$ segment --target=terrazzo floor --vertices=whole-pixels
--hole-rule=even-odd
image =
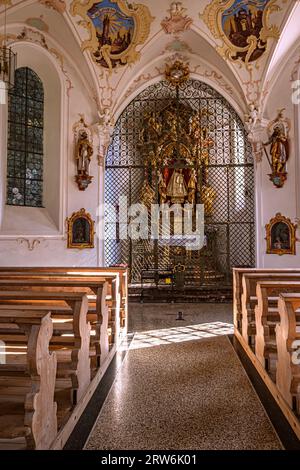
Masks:
[[[203,308],[200,316],[195,305],[189,306],[185,305],[184,316],[186,320],[182,322],[176,321],[176,312],[180,309],[178,305],[162,306],[156,304],[154,308],[148,305],[142,306],[143,313],[136,307],[135,317],[131,308],[131,327],[137,332],[86,445],[86,450],[152,450],[180,450],[184,449],[203,450],[273,450],[283,448],[227,336],[233,330],[229,314],[230,306],[223,308],[222,314],[217,315],[212,306]],[[144,315],[148,308],[148,315]]]
[[[146,303],[144,304],[134,303],[129,304],[129,324],[128,328],[130,332],[134,332],[168,328],[178,326],[178,324],[189,325],[206,323],[218,321],[228,324],[233,324],[233,308],[231,303],[176,303],[172,304]],[[176,321],[177,314],[179,311],[183,312],[184,321],[180,322]]]

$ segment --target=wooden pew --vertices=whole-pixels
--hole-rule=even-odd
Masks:
[[[256,304],[257,304],[256,289],[257,282],[262,281],[276,280],[277,281],[295,281],[300,280],[300,272],[280,273],[264,273],[256,272],[258,273],[243,274],[242,279],[242,295],[241,299],[242,309],[242,335],[244,339],[249,345],[253,345],[254,343],[256,331],[255,320],[255,313],[254,309]],[[269,301],[273,301],[273,305],[276,305],[277,298],[271,299],[269,297]]]
[[[0,310],[0,328],[2,323],[13,323],[26,332],[24,336],[22,364],[20,360],[16,364],[14,360],[14,349],[12,345],[8,348],[4,345],[6,364],[0,364],[0,449],[20,449],[24,448],[42,450],[49,449],[56,436],[57,432],[56,404],[54,400],[54,394],[57,362],[55,353],[49,354],[49,342],[52,336],[53,327],[49,312],[45,310],[31,310],[30,308],[21,310]],[[4,338],[0,332],[0,341]],[[18,353],[20,350],[20,343],[18,343]]]
[[[105,279],[85,276],[81,277],[71,277],[57,274],[54,276],[39,274],[34,275],[30,274],[26,275],[17,273],[13,276],[10,275],[0,274],[0,291],[11,290],[14,288],[25,291],[42,290],[57,292],[69,291],[85,291],[89,296],[89,320],[92,326],[92,332],[90,344],[93,362],[93,368],[98,368],[104,361],[109,351],[108,323],[109,321],[108,314],[107,295],[108,285]],[[114,331],[114,325],[110,323],[110,328]]]
[[[24,268],[18,267],[0,267],[0,273],[22,273],[27,274],[31,272],[38,273],[47,273],[51,274],[56,273],[64,274],[69,276],[73,275],[92,275],[105,277],[110,284],[111,290],[113,315],[114,313],[118,319],[120,314],[119,309],[121,309],[121,322],[120,326],[125,334],[127,333],[126,327],[127,329],[128,289],[128,277],[127,268],[119,267],[106,268],[100,267],[28,267]]]
[[[121,328],[124,330],[123,333],[125,335],[127,334],[128,324],[128,271],[127,267],[108,267],[106,269],[113,273],[117,272],[119,274],[120,278],[120,283],[121,305],[121,310],[120,314],[121,322]]]
[[[242,303],[241,299],[242,295],[242,279],[244,274],[273,274],[280,273],[285,274],[296,273],[300,273],[300,269],[275,269],[243,268],[233,268],[233,303],[234,325],[241,333],[242,331]]]
[[[68,285],[64,287],[58,284],[67,280],[67,276],[72,283],[79,281],[75,288],[75,293],[82,283],[82,279],[88,282],[96,282],[103,281],[107,282],[108,288],[108,295],[103,297],[105,302],[104,307],[108,310],[106,305],[110,302],[109,309],[111,317],[109,326],[112,331],[112,335],[117,343],[120,330],[125,331],[127,321],[127,270],[116,268],[111,272],[100,273],[98,268],[91,273],[89,267],[82,272],[78,272],[78,268],[58,268],[59,272],[48,272],[53,268],[43,268],[41,272],[36,272],[36,268],[26,268],[25,270],[18,268],[16,273],[14,268],[5,268],[0,271],[0,280],[3,284],[1,289],[5,292],[13,287],[15,290],[16,286],[9,286],[9,283],[16,281],[18,290],[34,292],[41,291],[63,292],[73,288]],[[70,419],[66,419],[56,438],[52,448],[56,449],[61,448],[74,427],[73,423],[77,421],[92,394],[109,362],[113,356],[115,349],[112,349],[109,354],[108,359],[104,364],[104,368],[99,370],[89,388],[86,394],[73,411]],[[95,291],[91,291],[87,292],[88,288],[84,288],[89,298],[89,308],[88,319],[97,322],[96,311],[96,298]],[[65,315],[65,308],[57,307],[52,311],[53,321]],[[60,330],[62,326],[57,327],[56,323],[54,323],[54,335],[62,337]],[[122,302],[124,306],[123,311],[126,312],[123,319],[118,326],[117,322],[120,317],[120,310],[122,313]],[[24,282],[30,281],[28,275],[31,277],[32,285],[24,286]],[[6,272],[10,278],[5,280]],[[49,282],[53,284],[49,288]],[[66,338],[66,344],[70,340]],[[33,284],[43,284],[36,286]],[[6,304],[10,300],[5,300]],[[39,308],[36,304],[34,308]],[[105,308],[101,308],[102,313]],[[120,278],[124,281],[119,282]],[[10,302],[16,302],[15,299]]]
[[[11,273],[16,274],[33,274],[42,273],[51,276],[58,274],[70,277],[77,276],[94,276],[98,279],[98,275],[101,278],[105,278],[109,286],[109,292],[110,298],[109,302],[110,310],[110,317],[109,321],[111,325],[112,339],[111,344],[118,343],[127,332],[128,302],[128,287],[127,268],[85,268],[63,267],[49,267],[15,268],[10,268],[2,267],[0,270],[0,274],[7,274]]]
[[[278,356],[276,379],[277,386],[281,394],[290,407],[300,416],[300,329],[297,323],[297,311],[300,307],[300,293],[297,294],[281,294],[278,304],[279,309],[280,321],[276,328],[276,337]],[[298,344],[294,343],[298,340]]]
[[[56,333],[51,340],[51,348],[56,350],[58,358],[57,378],[71,380],[71,387],[67,387],[71,393],[71,403],[75,404],[79,401],[86,391],[90,383],[91,379],[90,361],[89,357],[90,349],[90,325],[87,321],[88,301],[85,292],[65,292],[11,291],[13,292],[2,291],[0,294],[0,310],[15,309],[21,309],[26,305],[31,308],[44,309],[51,311],[52,320],[63,314],[64,319],[71,320],[71,330],[66,331],[63,324],[57,322],[54,326]],[[10,334],[6,334],[5,341],[9,342],[11,337],[12,341],[15,341],[17,333],[12,329]]]
[[[262,366],[271,374],[276,371],[271,366],[271,360],[275,361],[277,358],[277,348],[275,334],[275,327],[280,322],[280,318],[278,308],[278,302],[280,293],[291,293],[300,292],[300,281],[282,281],[272,280],[268,281],[258,281],[256,290],[257,294],[257,304],[255,308],[256,329],[255,344],[255,354]],[[269,303],[269,297],[276,299],[277,305],[275,308],[270,308]],[[300,319],[300,313],[296,314],[298,323]]]

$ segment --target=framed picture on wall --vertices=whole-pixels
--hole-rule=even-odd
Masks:
[[[273,254],[282,255],[287,254],[296,255],[296,233],[297,225],[292,223],[290,219],[283,216],[278,212],[275,217],[270,220],[269,224],[266,225],[267,254]]]
[[[77,249],[94,248],[94,222],[91,218],[90,214],[85,211],[85,209],[81,209],[80,211],[73,213],[71,217],[67,219],[68,243],[68,248],[73,249]]]

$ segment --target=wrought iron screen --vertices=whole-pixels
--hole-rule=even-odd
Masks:
[[[150,145],[142,145],[141,141],[145,142],[145,135],[150,129],[146,127],[152,118],[154,125],[157,117],[156,130],[162,136],[159,142],[166,142],[166,136],[170,134],[170,143],[175,142],[176,138],[172,138],[172,132],[176,133],[178,139],[185,134],[185,143],[176,142],[177,148],[189,153],[187,142],[192,144],[191,135],[197,131],[197,127],[193,127],[197,116],[201,117],[199,127],[202,137],[200,141],[201,165],[195,163],[195,173],[197,170],[197,200],[205,205],[205,231],[206,245],[200,250],[188,251],[183,244],[162,243],[158,241],[122,239],[118,236],[123,221],[115,230],[115,213],[105,210],[105,256],[107,265],[129,264],[131,284],[140,284],[142,270],[172,270],[178,263],[184,265],[185,274],[184,281],[185,285],[198,287],[230,285],[232,266],[249,267],[254,265],[255,260],[254,245],[254,171],[251,147],[246,137],[242,122],[232,107],[221,95],[208,85],[195,80],[189,80],[175,89],[165,80],[149,87],[140,94],[128,105],[117,122],[112,143],[107,154],[105,180],[105,202],[116,207],[120,214],[123,203],[119,196],[126,196],[129,205],[144,201],[148,189],[153,201],[161,202],[162,194],[159,176],[166,173],[166,163],[161,164],[160,173],[157,169],[159,165],[153,156],[164,145],[167,150],[171,144],[157,145],[152,153]],[[194,163],[187,158],[185,164],[180,163],[180,172],[188,172],[191,176]],[[176,165],[169,164],[168,172],[174,172]],[[174,127],[172,131],[172,119],[174,119]]]
[[[7,204],[12,205],[42,207],[43,179],[43,137],[44,115],[44,95],[43,84],[35,72],[25,66],[16,70],[15,75],[15,84],[13,89],[9,92],[8,115],[8,138],[7,161]]]

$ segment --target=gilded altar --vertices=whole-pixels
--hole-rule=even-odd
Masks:
[[[144,121],[141,127],[140,136],[140,148],[143,155],[145,170],[145,180],[141,194],[142,202],[149,204],[148,202],[172,205],[177,204],[183,205],[188,204],[204,204],[205,215],[209,216],[213,214],[216,191],[209,183],[208,167],[209,163],[209,151],[214,145],[214,141],[211,136],[209,122],[209,113],[207,109],[196,111],[183,104],[178,105],[174,102],[158,113],[152,112],[144,116]],[[150,194],[153,200],[148,200]]]

